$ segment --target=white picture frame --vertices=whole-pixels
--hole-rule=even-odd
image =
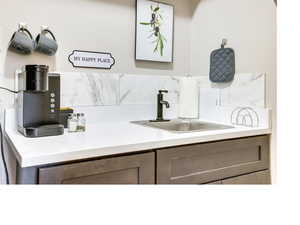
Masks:
[[[169,4],[155,1],[147,0],[136,0],[136,50],[135,54],[136,60],[159,62],[169,63],[173,63],[174,27],[174,6]]]

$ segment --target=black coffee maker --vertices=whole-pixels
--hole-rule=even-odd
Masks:
[[[18,91],[19,91],[17,100],[18,122],[18,131],[22,133],[24,136],[33,138],[38,137],[61,135],[64,133],[64,126],[59,124],[60,98],[60,74],[48,73],[49,67],[45,65],[25,65],[18,77]]]

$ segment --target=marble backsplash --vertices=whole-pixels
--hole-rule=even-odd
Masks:
[[[179,82],[171,76],[161,76],[139,75],[104,73],[94,73],[60,72],[61,76],[62,106],[103,106],[126,105],[156,104],[156,98],[158,91],[163,89],[170,91],[165,96],[166,100],[174,104],[178,104],[179,88]],[[199,76],[200,80],[199,82],[200,106],[222,106],[265,107],[265,74],[236,74],[235,80],[231,83],[227,84],[214,84],[210,82],[207,76]]]
[[[157,104],[157,95],[159,90],[167,90],[170,92],[167,94],[165,94],[165,99],[172,104],[178,104],[179,85],[177,81],[170,76],[162,76],[140,75],[122,75],[120,78],[120,104]]]
[[[266,75],[262,73],[253,74],[249,73],[240,74],[236,74],[234,81],[231,83],[222,83],[218,84],[210,82],[208,77],[202,77],[200,84],[200,97],[203,96],[202,100],[204,104],[214,104],[218,106],[231,106],[256,107],[260,107],[264,108],[266,106],[265,93],[266,79]]]
[[[165,111],[166,114],[175,118],[177,113],[179,94],[179,83],[175,77],[169,76],[133,75],[129,74],[95,73],[65,72],[58,72],[61,74],[62,106],[67,106],[76,108],[102,106],[101,114],[106,117],[114,112],[103,114],[105,112],[112,110],[121,113],[126,112],[130,109],[134,109],[138,118],[153,118],[156,114],[157,95],[158,91],[164,89],[170,92],[164,96],[171,105],[171,109]],[[199,117],[203,119],[213,120],[221,122],[255,127],[268,124],[268,110],[265,110],[266,103],[265,98],[265,91],[266,75],[262,73],[250,73],[236,74],[233,83],[223,84],[215,84],[210,82],[207,76],[199,76],[199,86],[200,102]],[[134,114],[135,112],[127,112],[130,114]],[[147,112],[143,109],[147,108]]]
[[[108,74],[92,73],[88,73],[60,72],[61,76],[61,106],[100,106],[117,105],[119,104],[120,88],[120,74]]]

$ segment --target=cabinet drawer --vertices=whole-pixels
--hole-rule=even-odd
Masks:
[[[209,143],[184,146],[157,151],[157,183],[162,184],[200,184],[248,173],[264,170],[269,168],[269,140],[268,136],[261,136],[257,137],[253,137]]]
[[[146,154],[142,154],[120,157],[111,158],[71,164],[39,169],[39,183],[42,184],[155,184],[155,153],[147,153]]]

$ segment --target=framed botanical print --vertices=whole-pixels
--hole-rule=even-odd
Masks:
[[[154,1],[146,0],[137,0],[136,7],[136,60],[152,61],[169,63],[173,62],[173,53],[174,31],[174,6],[164,3]]]

